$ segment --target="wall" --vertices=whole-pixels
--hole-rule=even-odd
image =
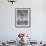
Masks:
[[[34,40],[38,40],[36,41],[44,40],[42,41],[46,40],[45,34],[46,36],[46,30],[45,32],[46,28],[46,20],[45,22],[46,18],[46,12],[45,14],[46,11],[45,4],[46,6],[45,1],[46,0],[42,1],[44,0],[17,0],[16,4],[15,2],[14,4],[15,5],[13,5],[6,0],[0,0],[0,41],[5,40],[5,41],[8,40],[15,40],[19,32],[25,32],[30,34],[31,36],[30,37]],[[29,28],[16,28],[15,25],[15,8],[31,8],[31,27]]]

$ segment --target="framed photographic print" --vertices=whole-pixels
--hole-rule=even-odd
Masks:
[[[15,26],[18,27],[22,28],[23,27],[24,28],[32,26],[31,25],[31,9],[29,8],[15,8]]]

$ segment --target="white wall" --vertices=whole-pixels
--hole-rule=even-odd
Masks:
[[[46,40],[46,35],[45,37],[46,33],[46,12],[45,14],[46,10],[45,5],[45,0],[17,0],[16,4],[15,2],[13,6],[11,3],[7,2],[7,0],[0,0],[0,40],[12,40],[10,39],[15,40],[16,38],[18,33],[21,32],[25,32],[30,34],[31,36],[30,37],[34,40],[40,41],[41,40]],[[15,25],[15,8],[31,8],[31,27],[29,28],[16,28]]]

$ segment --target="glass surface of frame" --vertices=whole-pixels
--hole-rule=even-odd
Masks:
[[[22,28],[30,27],[31,25],[31,9],[29,8],[15,8],[15,26],[20,28],[24,27]]]

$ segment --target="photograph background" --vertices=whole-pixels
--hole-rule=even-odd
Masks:
[[[28,25],[28,10],[22,10],[24,9],[20,10],[17,10],[17,25]]]

